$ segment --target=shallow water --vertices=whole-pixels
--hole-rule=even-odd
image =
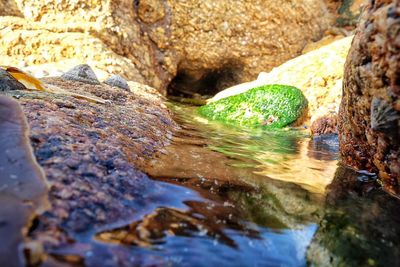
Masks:
[[[138,210],[136,217],[96,234],[89,246],[78,246],[52,252],[59,258],[66,254],[81,255],[86,266],[304,266],[308,265],[325,266],[399,266],[400,247],[398,241],[400,234],[400,202],[378,189],[375,175],[355,172],[338,165],[338,136],[328,136],[311,139],[303,129],[268,132],[246,130],[207,121],[197,116],[194,107],[171,104],[176,119],[183,128],[174,135],[172,143],[144,168],[154,182],[154,191],[144,193],[142,202],[134,199],[133,203]]]

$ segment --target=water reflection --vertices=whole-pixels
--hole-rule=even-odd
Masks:
[[[400,200],[395,198],[384,192],[378,187],[371,175],[367,175],[362,172],[357,172],[341,166],[336,171],[335,178],[329,187],[328,191],[325,211],[317,232],[313,239],[307,254],[309,262],[316,266],[400,266]]]
[[[134,219],[95,232],[89,239],[74,241],[50,251],[49,266],[53,266],[53,260],[87,266],[304,266],[308,263],[317,266],[364,266],[368,265],[389,266],[399,265],[400,207],[399,202],[378,189],[374,177],[365,173],[357,173],[342,167],[337,168],[338,141],[336,136],[328,136],[311,139],[301,130],[268,132],[239,129],[202,121],[190,107],[176,106],[176,119],[182,123],[182,130],[175,134],[172,145],[144,167],[153,180],[154,191],[143,193],[143,199],[130,200],[138,211]]]

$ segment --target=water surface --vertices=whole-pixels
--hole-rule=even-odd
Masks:
[[[356,172],[338,165],[338,138],[334,135],[311,139],[304,129],[273,131],[247,130],[205,120],[196,115],[195,107],[170,104],[182,129],[175,133],[172,144],[166,148],[144,168],[154,182],[154,191],[143,193],[143,200],[131,200],[139,212],[134,218],[99,232],[88,245],[77,244],[65,250],[54,251],[53,255],[61,258],[68,254],[81,255],[82,265],[91,266],[333,266],[399,266],[400,202],[381,191],[377,186],[375,176],[364,172]]]

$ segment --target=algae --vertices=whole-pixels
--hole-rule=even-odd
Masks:
[[[209,119],[226,122],[226,123],[255,128],[257,127],[274,129],[275,128],[281,128],[289,125],[294,122],[302,115],[306,108],[308,103],[302,92],[296,87],[284,85],[265,85],[248,90],[243,93],[218,100],[198,108],[198,112],[203,116]]]

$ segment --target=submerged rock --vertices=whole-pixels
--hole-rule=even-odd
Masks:
[[[68,80],[75,81],[83,82],[84,83],[96,85],[100,83],[96,76],[96,75],[89,65],[85,64],[81,64],[81,65],[76,66],[62,75],[61,74],[61,78]]]
[[[376,176],[363,172],[355,172],[354,170],[339,166],[332,184],[328,186],[326,201],[326,207],[317,231],[307,251],[307,257],[310,266],[400,266],[400,248],[399,244],[400,228],[400,200],[393,197],[377,188]]]
[[[346,63],[343,90],[343,97],[340,109],[339,129],[340,133],[340,148],[343,161],[352,167],[378,173],[386,188],[393,193],[400,193],[400,145],[399,141],[400,135],[400,76],[399,72],[400,66],[400,40],[399,36],[400,20],[400,3],[396,1],[371,1],[363,13],[363,19],[358,28]]]
[[[281,85],[266,85],[251,89],[244,93],[225,98],[208,104],[199,108],[200,114],[210,119],[217,120],[242,126],[270,128],[281,128],[289,125],[295,122],[304,112],[307,106],[307,100],[299,89],[291,86]]]

